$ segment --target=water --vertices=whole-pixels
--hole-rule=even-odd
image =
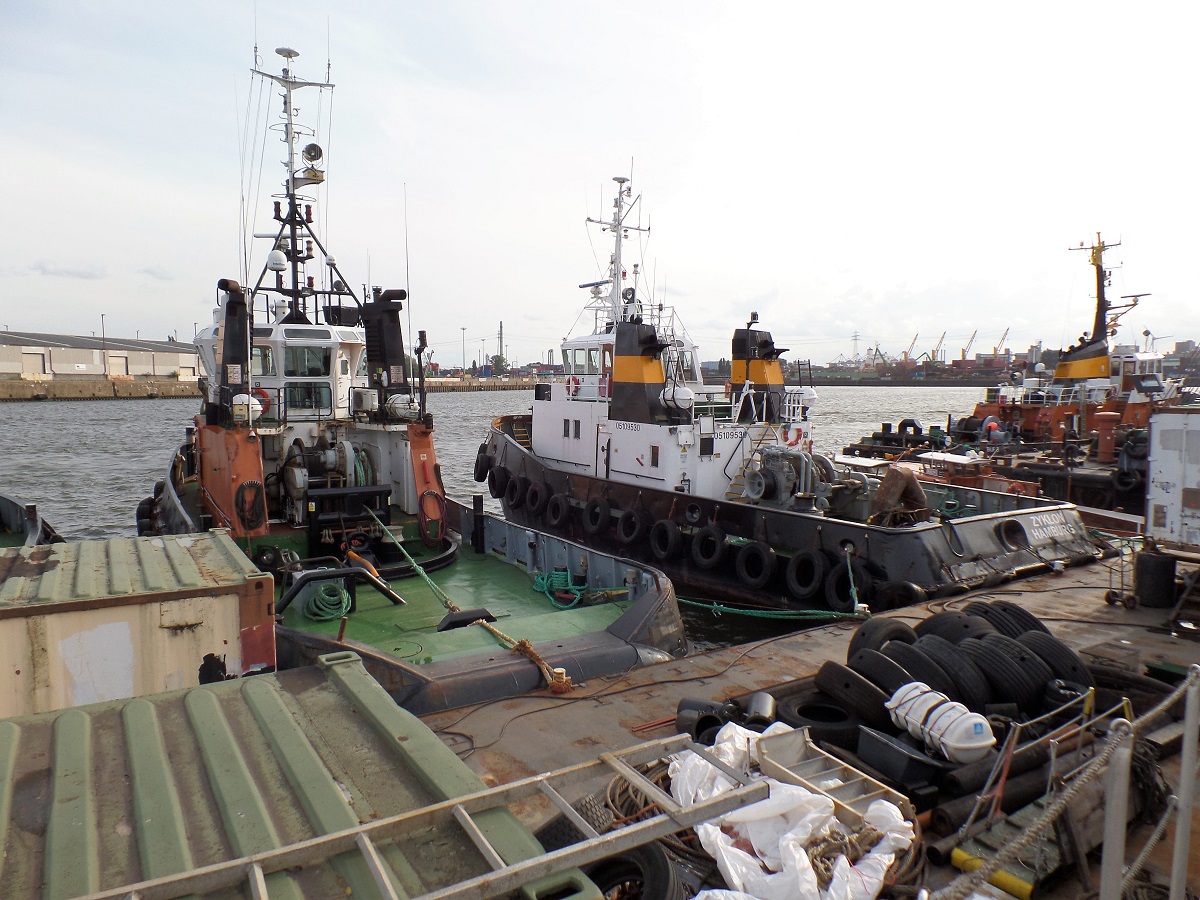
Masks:
[[[135,507],[165,475],[172,455],[199,405],[194,398],[145,400],[14,403],[0,404],[0,492],[35,504],[51,524],[67,539],[91,539],[135,535]],[[818,450],[835,450],[879,428],[880,423],[913,416],[927,425],[944,424],[948,414],[964,415],[984,391],[974,387],[904,387],[890,386],[824,386],[813,410],[815,444]],[[428,403],[435,419],[435,439],[447,493],[464,501],[482,488],[471,478],[476,452],[494,416],[529,411],[533,391],[430,394]]]

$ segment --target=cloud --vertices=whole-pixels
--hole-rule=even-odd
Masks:
[[[156,266],[148,266],[139,270],[139,274],[142,274],[159,281],[173,281],[175,278],[172,272],[162,267]]]
[[[45,276],[69,278],[85,280],[99,280],[104,278],[106,274],[104,267],[93,264],[67,264],[41,260],[29,264],[28,270],[33,273]]]

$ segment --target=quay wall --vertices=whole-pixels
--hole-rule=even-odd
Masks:
[[[35,380],[19,379],[0,379],[0,402],[64,400],[145,399],[167,397],[200,397],[197,380],[101,378],[80,378]]]

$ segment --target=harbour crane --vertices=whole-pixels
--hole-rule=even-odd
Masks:
[[[940,356],[946,335],[946,332],[944,331],[929,356],[930,361],[934,363],[945,362]]]
[[[962,359],[966,360],[968,354],[975,340],[977,333],[976,329],[972,334],[966,345],[962,350]]]
[[[910,361],[912,357],[912,352],[916,344],[919,334],[915,334],[908,348],[903,352],[902,357],[903,361]]]
[[[1006,327],[1006,328],[999,340],[997,345],[993,347],[993,360],[998,360],[1000,352],[1008,335],[1010,328]]]

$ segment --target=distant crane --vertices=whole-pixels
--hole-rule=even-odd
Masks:
[[[999,340],[997,345],[993,347],[993,360],[997,360],[999,357],[1000,349],[1002,348],[1007,337],[1010,329],[1006,327],[1006,328]]]
[[[934,363],[941,361],[939,354],[941,353],[944,341],[947,333],[944,331],[929,356],[930,361]]]
[[[907,362],[911,360],[913,350],[916,344],[919,334],[915,334],[909,346],[902,354],[902,359]]]
[[[968,354],[975,340],[977,333],[976,329],[972,334],[966,345],[962,350],[962,359],[966,360]]]

